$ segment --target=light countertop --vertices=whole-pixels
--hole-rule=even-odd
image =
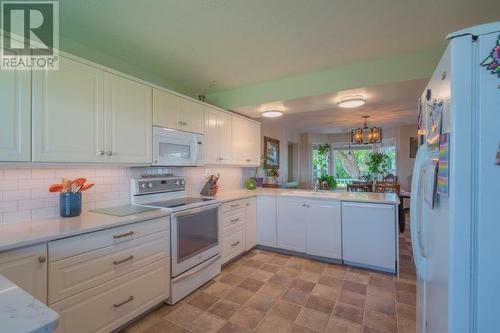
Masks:
[[[222,202],[226,202],[258,196],[291,196],[300,197],[323,200],[336,200],[354,202],[364,202],[390,204],[399,204],[399,199],[397,195],[393,193],[354,192],[330,191],[318,191],[295,189],[284,189],[258,188],[255,190],[248,190],[244,189],[232,191],[223,191],[214,198]]]
[[[53,332],[57,326],[59,317],[57,313],[11,282],[7,279],[0,275],[0,331],[12,333],[46,333]]]
[[[90,212],[85,212],[81,215],[77,217],[67,218],[56,218],[44,220],[37,220],[23,223],[7,224],[0,224],[0,251],[4,251],[15,248],[32,245],[53,240],[114,227],[147,220],[167,216],[171,213],[167,211],[159,210],[154,210],[148,212],[120,217]]]

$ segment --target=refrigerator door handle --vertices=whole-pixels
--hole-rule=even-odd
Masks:
[[[417,269],[417,274],[426,282],[426,264],[425,249],[421,240],[422,230],[422,213],[421,211],[423,207],[423,188],[424,168],[428,161],[427,147],[424,143],[418,150],[414,166],[411,192],[412,191],[410,212],[411,216],[410,221],[412,246],[415,265]]]

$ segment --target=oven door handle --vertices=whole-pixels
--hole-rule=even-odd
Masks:
[[[184,211],[174,213],[175,218],[176,217],[180,217],[197,213],[209,210],[220,207],[221,204],[219,203],[217,203],[213,204],[195,208]]]
[[[176,282],[187,278],[199,272],[207,267],[221,258],[220,254],[206,261],[199,265],[194,269],[183,274],[171,280],[174,282]]]

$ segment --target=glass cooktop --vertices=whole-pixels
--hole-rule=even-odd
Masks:
[[[189,197],[186,197],[182,198],[174,199],[162,201],[160,201],[146,204],[149,206],[167,208],[172,208],[179,207],[187,205],[210,201],[215,200],[210,198]]]

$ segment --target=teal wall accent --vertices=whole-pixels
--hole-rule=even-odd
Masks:
[[[101,52],[95,49],[73,41],[61,36],[60,39],[60,49],[65,52],[115,70],[138,78],[143,80],[172,90],[192,97],[196,97],[196,92],[161,75],[145,70],[144,67],[139,64],[134,64],[113,56]]]
[[[441,56],[444,51],[444,47],[435,47],[408,54],[403,54],[354,64],[306,74],[285,77],[281,79],[248,85],[238,88],[212,93],[207,98],[209,103],[225,108],[232,109],[239,107],[254,105],[270,102],[281,101],[303,97],[320,95],[345,90],[430,77]]]

